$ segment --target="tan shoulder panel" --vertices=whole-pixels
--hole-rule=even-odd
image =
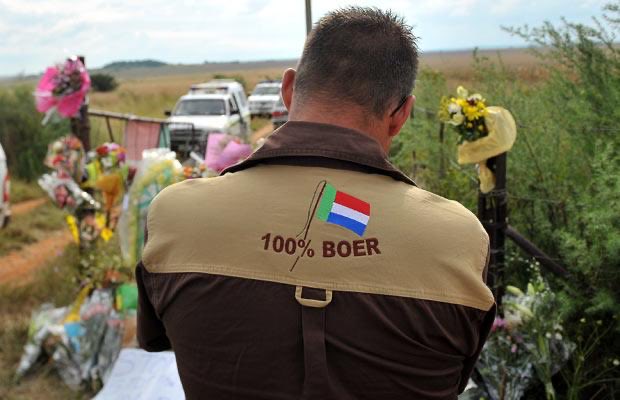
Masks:
[[[200,272],[336,290],[401,296],[445,302],[488,310],[495,300],[482,279],[488,248],[488,237],[475,216],[460,204],[381,175],[321,168],[264,165],[216,178],[191,180],[171,186],[158,195],[151,205],[147,222],[149,239],[143,255],[143,263],[150,272]],[[346,215],[358,223],[352,225],[340,215]],[[336,214],[326,218],[325,209]]]

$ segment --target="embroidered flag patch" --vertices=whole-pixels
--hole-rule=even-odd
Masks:
[[[316,214],[317,219],[343,227],[352,231],[362,237],[369,222],[370,214],[370,204],[346,193],[337,190],[327,182],[325,184]]]

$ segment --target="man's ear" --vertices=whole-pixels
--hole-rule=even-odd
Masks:
[[[284,72],[282,80],[281,95],[285,106],[290,113],[292,102],[296,72],[294,69],[289,68]]]
[[[400,131],[402,127],[407,120],[410,115],[415,103],[416,99],[414,95],[410,95],[407,99],[403,105],[395,114],[390,116],[389,127],[389,131],[388,133],[390,137],[395,137]]]

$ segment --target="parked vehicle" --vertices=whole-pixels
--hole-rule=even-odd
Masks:
[[[10,208],[10,179],[7,165],[6,156],[1,144],[0,145],[0,228],[5,227],[9,222],[11,213]]]
[[[271,121],[275,130],[281,126],[288,121],[288,111],[283,102],[283,100],[280,96],[280,99],[275,104],[271,112]]]
[[[173,111],[167,111],[171,145],[172,150],[188,155],[192,150],[203,156],[209,133],[225,133],[236,136],[245,141],[249,138],[250,130],[250,115],[248,103],[242,85],[235,81],[221,80],[215,80],[210,82],[193,85],[188,93],[179,99]]]
[[[263,81],[258,83],[251,95],[249,97],[250,110],[252,117],[257,116],[267,116],[271,117],[271,113],[275,105],[281,97],[280,93],[282,84],[281,81]]]

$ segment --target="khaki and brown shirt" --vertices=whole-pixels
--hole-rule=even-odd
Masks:
[[[488,236],[474,215],[459,204],[420,189],[410,179],[392,166],[378,143],[359,132],[335,126],[304,122],[288,122],[247,160],[228,169],[218,178],[189,180],[162,190],[150,206],[147,225],[148,241],[136,273],[139,290],[138,338],[142,347],[150,351],[174,350],[187,399],[455,399],[465,386],[490,329],[495,312],[494,300],[484,281],[488,252]]]

